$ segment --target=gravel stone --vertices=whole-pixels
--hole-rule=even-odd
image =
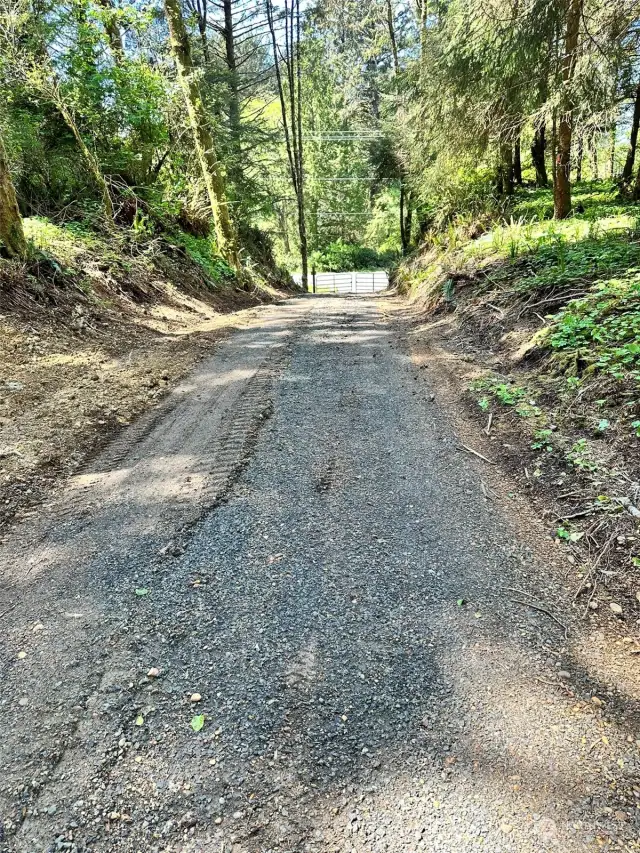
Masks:
[[[50,515],[6,544],[1,568],[15,607],[4,621],[5,675],[0,689],[1,853],[32,853],[64,849],[110,853],[235,850],[239,853],[318,851],[465,853],[482,849],[497,853],[587,852],[609,842],[630,848],[639,831],[634,785],[640,771],[632,712],[582,656],[581,624],[565,613],[571,639],[546,614],[515,604],[503,588],[542,590],[553,608],[572,598],[561,572],[557,579],[512,517],[483,494],[484,462],[461,452],[447,413],[408,356],[404,337],[412,328],[388,320],[375,299],[301,298],[260,315],[253,328],[236,333],[126,442],[106,451],[90,472],[78,476]],[[14,699],[25,692],[31,697],[28,713]],[[205,717],[198,733],[190,725],[194,712]]]

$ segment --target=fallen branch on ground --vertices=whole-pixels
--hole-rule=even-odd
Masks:
[[[563,623],[551,612],[547,609],[535,603],[512,598],[510,600],[523,606],[531,608],[547,615],[563,629],[565,633],[565,638],[568,636],[569,630],[567,626]]]
[[[492,461],[477,451],[461,443],[459,449],[462,449],[476,456],[489,464],[493,465],[497,464],[493,461]]]

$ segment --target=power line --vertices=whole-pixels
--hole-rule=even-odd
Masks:
[[[324,178],[309,177],[307,180],[312,183],[322,183],[345,182],[361,182],[368,183],[377,180],[377,176],[373,176],[369,177],[352,177]]]

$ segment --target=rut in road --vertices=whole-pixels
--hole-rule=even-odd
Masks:
[[[515,606],[501,589],[526,584],[552,602],[565,592],[516,536],[512,524],[482,495],[479,462],[461,454],[445,414],[428,400],[397,334],[372,299],[307,299],[271,311],[259,327],[234,335],[175,395],[155,419],[105,456],[70,488],[52,519],[5,548],[2,597],[14,608],[3,618],[0,805],[4,822],[3,851],[320,851],[587,851],[617,840],[631,851],[639,828],[631,802],[639,770],[638,748],[625,721],[622,696],[614,710],[581,700],[571,678],[595,681],[558,625],[541,613]],[[189,724],[202,714],[205,725],[196,733]]]

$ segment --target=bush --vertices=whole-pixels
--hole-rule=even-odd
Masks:
[[[391,252],[380,253],[373,249],[356,244],[344,243],[339,241],[330,244],[323,250],[312,254],[311,263],[318,272],[341,272],[357,270],[370,270],[389,268],[396,259],[395,253]]]

